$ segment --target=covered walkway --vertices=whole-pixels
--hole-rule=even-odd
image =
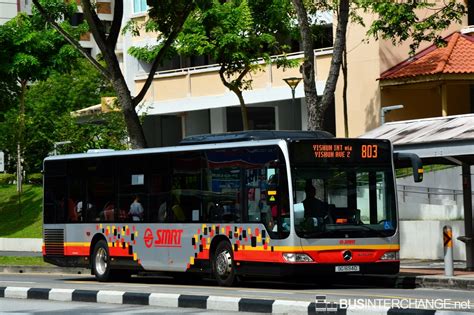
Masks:
[[[458,165],[462,167],[462,179],[463,195],[465,235],[458,238],[466,244],[466,270],[474,271],[473,217],[471,167],[474,163],[474,114],[462,115],[394,122],[385,124],[361,136],[363,138],[373,138],[388,139],[392,141],[395,152],[413,153],[417,154],[423,161],[424,165],[433,164],[445,164]]]

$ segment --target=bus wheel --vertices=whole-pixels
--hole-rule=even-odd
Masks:
[[[108,281],[111,273],[109,261],[110,261],[108,247],[106,241],[101,240],[96,243],[94,249],[92,259],[92,270],[97,280],[102,282],[104,281]]]
[[[235,272],[235,268],[233,260],[233,254],[231,246],[228,242],[220,242],[217,247],[212,260],[212,267],[213,273],[219,285],[224,286],[232,286],[236,277]]]

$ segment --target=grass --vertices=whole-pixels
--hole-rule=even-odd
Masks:
[[[452,165],[446,165],[434,164],[432,165],[427,165],[423,166],[424,172],[425,174],[431,172],[433,172],[450,168],[455,167]],[[406,168],[396,169],[396,178],[406,177],[408,176],[412,176],[412,168],[410,167]]]
[[[49,264],[44,262],[42,257],[28,257],[8,256],[0,256],[0,265],[5,266],[53,266]]]
[[[23,192],[21,198],[21,215],[18,200],[18,194],[16,191],[16,185],[0,185],[0,237],[15,238],[42,238],[42,186],[26,185],[23,186]]]

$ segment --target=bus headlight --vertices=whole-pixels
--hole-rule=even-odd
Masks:
[[[309,256],[307,254],[299,253],[283,253],[283,257],[286,262],[295,263],[300,263],[313,262],[313,259]]]
[[[398,251],[394,251],[392,252],[387,252],[379,259],[382,260],[399,260],[399,253]]]

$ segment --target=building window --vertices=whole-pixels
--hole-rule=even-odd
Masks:
[[[254,130],[275,130],[276,125],[275,122],[275,107],[247,107],[248,116],[249,124],[249,129]],[[242,123],[241,110],[240,106],[238,107],[229,107],[226,109],[227,123],[227,131],[231,132],[235,131],[239,131],[243,130]]]
[[[145,12],[147,11],[147,7],[146,0],[135,0],[133,1],[134,9],[134,13],[140,13]]]
[[[84,14],[79,12],[77,12],[73,14],[70,20],[71,27],[72,26],[77,26],[84,22]]]

